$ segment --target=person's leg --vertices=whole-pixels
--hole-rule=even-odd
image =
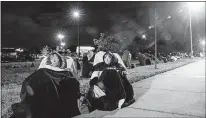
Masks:
[[[126,101],[125,99],[126,102],[133,99],[134,95],[133,87],[132,86],[128,80],[126,76],[122,75],[121,75],[123,83],[124,88],[126,93]]]

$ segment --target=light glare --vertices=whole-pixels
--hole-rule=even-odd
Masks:
[[[199,11],[202,7],[204,4],[204,2],[188,2],[188,4],[189,8],[193,10],[194,11]]]
[[[205,45],[205,40],[202,40],[201,43],[203,45]]]
[[[79,18],[79,11],[74,11],[73,13],[73,17],[78,18]]]
[[[62,40],[65,36],[62,34],[58,34],[57,37],[58,39]]]
[[[172,16],[168,16],[167,19],[170,19],[171,17]]]
[[[65,46],[65,43],[63,42],[61,42],[61,46]]]
[[[142,35],[142,38],[145,39],[146,39],[146,35]]]

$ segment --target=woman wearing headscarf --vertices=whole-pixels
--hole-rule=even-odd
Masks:
[[[103,56],[103,62],[97,63],[94,67],[94,72],[98,72],[98,76],[91,78],[90,84],[91,88],[89,92],[87,97],[92,107],[90,109],[91,111],[95,109],[104,110],[113,110],[117,108],[121,108],[128,105],[130,103],[134,102],[133,95],[134,95],[132,86],[131,85],[127,79],[126,74],[126,68],[118,62],[118,60],[114,54],[110,52],[106,52]]]
[[[46,59],[46,65],[41,67],[24,80],[21,91],[20,96],[21,100],[21,104],[27,105],[26,106],[26,108],[29,109],[31,118],[67,118],[75,116],[80,114],[78,107],[77,101],[80,97],[79,83],[76,79],[71,72],[66,69],[67,65],[66,60],[63,59],[59,54],[55,52],[56,53],[51,53]]]

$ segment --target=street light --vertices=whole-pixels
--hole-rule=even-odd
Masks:
[[[196,10],[196,11],[200,10],[202,4],[203,6],[204,2],[188,2],[189,10],[189,16],[190,30],[190,40],[191,46],[190,44],[191,48],[191,57],[193,57],[193,48],[192,35],[192,19],[190,18],[192,17],[191,13],[192,15],[191,10]]]
[[[79,18],[80,14],[79,16],[79,11],[73,11],[73,14],[74,18]]]
[[[144,33],[142,36],[142,39],[146,39],[146,35]]]
[[[79,31],[79,23],[80,15],[80,11],[79,10],[75,10],[73,11],[72,12],[72,16],[74,20],[77,20],[78,28],[78,48],[79,46],[78,51],[78,56],[80,59],[80,44]]]
[[[200,11],[201,10],[201,6],[205,3],[203,2],[188,2],[188,4],[189,8],[196,11]]]
[[[57,37],[60,41],[66,37],[62,34],[60,33],[56,35],[58,36]]]
[[[202,39],[201,44],[203,48],[203,50],[202,50],[204,55],[205,51],[205,40],[203,40]]]
[[[64,47],[65,46],[65,42],[61,42],[61,46]]]
[[[201,43],[204,47],[205,44],[205,40],[202,40]]]
[[[60,32],[62,33],[58,33],[56,36],[58,40],[60,43],[60,47],[61,49],[63,45],[64,46],[66,44],[61,41],[65,38],[65,37],[64,33]],[[58,52],[59,48],[58,49],[59,46],[58,46],[57,47],[56,49]]]
[[[155,19],[154,17],[155,21],[155,26],[154,24],[155,32],[155,69],[157,69],[157,34],[156,29],[157,25],[156,27],[156,22],[157,18],[156,17],[156,1],[155,4]]]

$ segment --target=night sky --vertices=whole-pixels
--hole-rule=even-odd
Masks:
[[[69,17],[70,9],[78,5],[78,2],[58,2],[50,1],[46,2],[40,1],[30,2],[22,1],[24,2],[19,2],[1,2],[1,39],[1,47],[16,47],[28,48],[37,47],[39,48],[45,45],[55,46],[59,44],[56,37],[57,33],[61,32],[65,34],[65,38],[66,46],[77,45],[77,23],[73,22]],[[82,19],[79,23],[80,23],[80,35],[81,45],[93,45],[93,39],[98,38],[101,32],[109,31],[118,32],[121,30],[119,23],[131,20],[130,24],[132,23],[133,28],[139,27],[137,23],[141,24],[141,28],[148,27],[151,23],[151,16],[148,11],[151,11],[151,2],[110,2],[107,1],[103,2],[79,2],[79,6],[84,12]],[[166,6],[158,5],[159,17],[165,17],[170,11],[178,7],[173,3],[168,2]],[[172,20],[174,21],[169,22],[167,27],[169,27],[177,27],[181,25],[175,24],[179,17],[174,13],[169,13],[175,16]],[[198,22],[199,26],[205,25],[205,14],[204,17],[200,17]],[[131,38],[135,34],[129,33],[131,34],[123,35],[127,38]],[[201,32],[204,32],[200,35],[204,35],[205,31],[205,27],[202,27]],[[173,29],[172,31],[180,30],[181,28]],[[182,22],[184,22],[185,18],[183,18]],[[196,31],[200,32],[198,29]],[[181,33],[184,34],[184,32]]]

